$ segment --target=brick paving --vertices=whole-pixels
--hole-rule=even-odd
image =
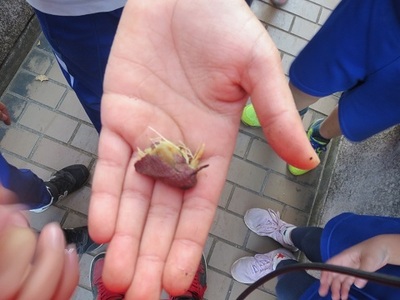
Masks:
[[[217,213],[204,250],[208,265],[208,289],[206,293],[206,300],[235,299],[247,286],[232,280],[229,272],[231,264],[241,256],[270,251],[278,247],[277,243],[268,238],[261,238],[249,231],[243,221],[243,216],[247,209],[254,207],[271,208],[280,212],[284,220],[297,225],[306,225],[311,215],[325,161],[329,154],[329,149],[323,157],[321,166],[316,170],[306,175],[296,178],[287,171],[286,164],[275,154],[266,141],[260,129],[246,127],[242,125],[239,131],[237,143],[230,167],[225,187],[221,196]],[[40,178],[47,179],[52,172],[70,164],[79,163],[85,164],[93,172],[97,156],[98,135],[79,103],[74,93],[64,79],[48,44],[42,34],[21,66],[14,78],[1,98],[11,112],[13,124],[8,127],[0,126],[0,150],[8,161],[18,167],[32,169]],[[320,27],[340,0],[289,0],[285,6],[279,9],[275,8],[267,1],[255,0],[252,6],[253,11],[265,26],[281,52],[284,69],[287,72],[293,59]],[[90,195],[91,179],[85,187],[40,214],[30,214],[32,227],[39,230],[48,222],[57,221],[64,227],[73,227],[86,225]],[[88,275],[90,262],[94,254],[83,254],[80,262],[81,272],[79,285],[73,299],[92,299]],[[312,107],[303,120],[305,129],[315,119],[328,114],[338,101],[334,95],[324,99]],[[271,281],[248,297],[249,300],[275,299],[274,290],[275,281]],[[38,75],[46,75],[50,80],[42,82],[34,79]]]

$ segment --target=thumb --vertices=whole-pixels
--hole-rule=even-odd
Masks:
[[[315,151],[312,147],[306,135],[301,119],[297,110],[287,81],[284,75],[278,50],[274,47],[270,37],[265,30],[265,38],[261,39],[254,49],[254,58],[250,66],[248,74],[250,82],[254,83],[251,93],[252,102],[257,112],[257,115],[269,144],[281,158],[291,165],[303,169],[312,169],[316,167],[320,161]]]

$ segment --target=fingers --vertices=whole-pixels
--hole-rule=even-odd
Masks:
[[[32,263],[32,267],[25,281],[22,289],[18,295],[18,299],[51,299],[55,293],[64,268],[65,245],[64,236],[58,224],[52,223],[45,226],[40,234],[34,259]]]
[[[75,289],[78,284],[79,280],[79,261],[76,249],[74,245],[69,245],[65,251],[64,256],[64,266],[62,275],[57,288],[56,293],[52,298],[53,299],[62,300],[66,300],[71,299],[72,294],[74,293]]]
[[[334,300],[343,299],[347,299],[350,288],[355,280],[354,277],[338,273],[323,271],[320,278],[320,285],[319,292],[320,296],[326,296],[331,289],[332,299]]]
[[[127,168],[127,174],[125,181],[124,189],[122,193],[116,226],[115,233],[108,247],[103,274],[103,280],[107,287],[111,290],[122,293],[126,291],[132,282],[136,266],[136,261],[139,251],[139,247],[146,218],[152,195],[154,181],[144,176],[139,175],[135,172],[133,162]]]
[[[186,192],[184,197],[184,201],[178,225],[166,264],[164,272],[163,283],[164,288],[172,295],[179,295],[184,293],[190,286],[198,268],[198,266],[207,237],[214,218],[218,199],[215,195],[220,195],[224,181],[225,176],[218,176],[227,172],[228,165],[226,165],[226,161],[218,161],[218,159],[211,159],[205,163],[209,163],[209,167],[198,174],[198,182],[195,188]]]
[[[172,188],[162,183],[157,183],[154,189],[150,206],[147,217],[146,223],[140,244],[140,248],[133,281],[127,293],[127,298],[138,299],[157,299],[161,293],[161,286],[163,271],[175,233],[176,228],[181,208],[183,191],[179,189]]]
[[[8,111],[6,107],[3,103],[0,103],[0,121],[3,121],[6,125],[10,125],[11,123],[11,119]]]
[[[335,274],[331,286],[332,299],[334,300],[338,300],[342,299],[344,300],[348,299],[349,290],[352,285],[354,281],[354,277],[343,275],[341,275]]]
[[[13,227],[9,227],[2,232],[0,236],[0,288],[1,294],[4,299],[9,299],[14,297],[23,284],[24,280],[30,269],[30,262],[35,253],[36,237],[34,232],[30,228]]]
[[[64,236],[58,225],[54,224],[45,226],[38,240],[35,233],[29,228],[13,227],[9,227],[0,235],[0,269],[3,270],[0,274],[0,288],[3,299],[69,299],[73,292],[78,282],[79,275],[78,268],[78,260],[76,252],[65,254]],[[58,294],[58,298],[54,296]]]
[[[359,278],[356,278],[354,282],[354,284],[357,288],[361,289],[365,287],[368,282],[367,280]]]
[[[347,276],[342,282],[340,290],[340,297],[342,297],[337,299],[348,299],[350,289],[353,284],[356,278]]]
[[[3,230],[8,227],[13,226],[24,228],[29,227],[29,224],[27,219],[25,215],[21,212],[22,206],[18,205],[0,205],[0,231]]]
[[[319,295],[323,297],[327,295],[329,291],[330,286],[332,281],[332,279],[329,272],[328,272],[322,271],[324,272],[321,272],[320,280]]]
[[[19,203],[18,198],[16,194],[10,190],[9,190],[3,186],[1,182],[0,183],[0,205]],[[0,160],[3,160],[1,154],[0,155]],[[3,161],[0,161],[0,166],[2,162]]]
[[[248,71],[248,80],[251,82],[252,90],[251,94],[253,103],[265,135],[270,145],[280,157],[290,164],[302,169],[313,169],[320,163],[319,159],[309,142],[304,131],[302,124],[282,69],[279,54],[268,34],[265,32],[264,36],[260,38],[254,49],[254,57]]]
[[[92,193],[89,209],[89,217],[88,222],[91,237],[98,243],[108,243],[114,233],[119,207],[119,202],[125,177],[125,173],[131,156],[131,151],[129,146],[115,133],[111,131],[106,127],[103,127],[100,137],[99,146],[99,158],[97,162],[96,169],[93,180]]]
[[[376,236],[353,246],[345,250],[327,261],[328,264],[339,265],[370,272],[376,271],[387,263],[387,250],[380,239],[380,236]],[[325,271],[321,273],[320,283],[321,283],[319,291],[320,295],[323,296],[327,294],[330,287],[333,299],[347,299],[350,287],[354,284],[359,288],[363,288],[367,284],[367,280],[347,275]]]

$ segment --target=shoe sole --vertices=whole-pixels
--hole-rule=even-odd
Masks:
[[[305,170],[299,169],[293,166],[289,165],[288,164],[288,169],[291,174],[295,176],[300,176],[305,174],[311,171],[313,169],[309,170]]]
[[[95,293],[93,283],[93,276],[92,274],[94,266],[97,261],[102,258],[105,259],[105,256],[106,252],[103,252],[99,253],[93,258],[91,263],[90,266],[89,272],[90,280],[90,286],[93,294],[95,300],[97,296],[97,293]]]

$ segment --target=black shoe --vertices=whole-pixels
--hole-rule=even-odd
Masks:
[[[85,253],[92,252],[96,250],[102,246],[100,243],[100,245],[95,243],[90,237],[88,232],[88,228],[89,227],[85,226],[84,227],[80,227],[74,228],[63,229],[67,244],[75,244],[76,246],[77,252],[79,256],[80,256]]]
[[[73,192],[77,190],[85,184],[89,177],[89,171],[85,165],[76,164],[64,168],[54,173],[48,181],[44,182],[53,198],[53,203],[55,203]]]
[[[85,184],[89,177],[90,173],[86,166],[80,164],[76,164],[64,168],[54,173],[48,181],[44,182],[51,197],[49,204],[41,207],[29,210],[32,212],[40,213],[46,210],[51,205],[59,201],[65,197],[69,194],[79,189]]]

